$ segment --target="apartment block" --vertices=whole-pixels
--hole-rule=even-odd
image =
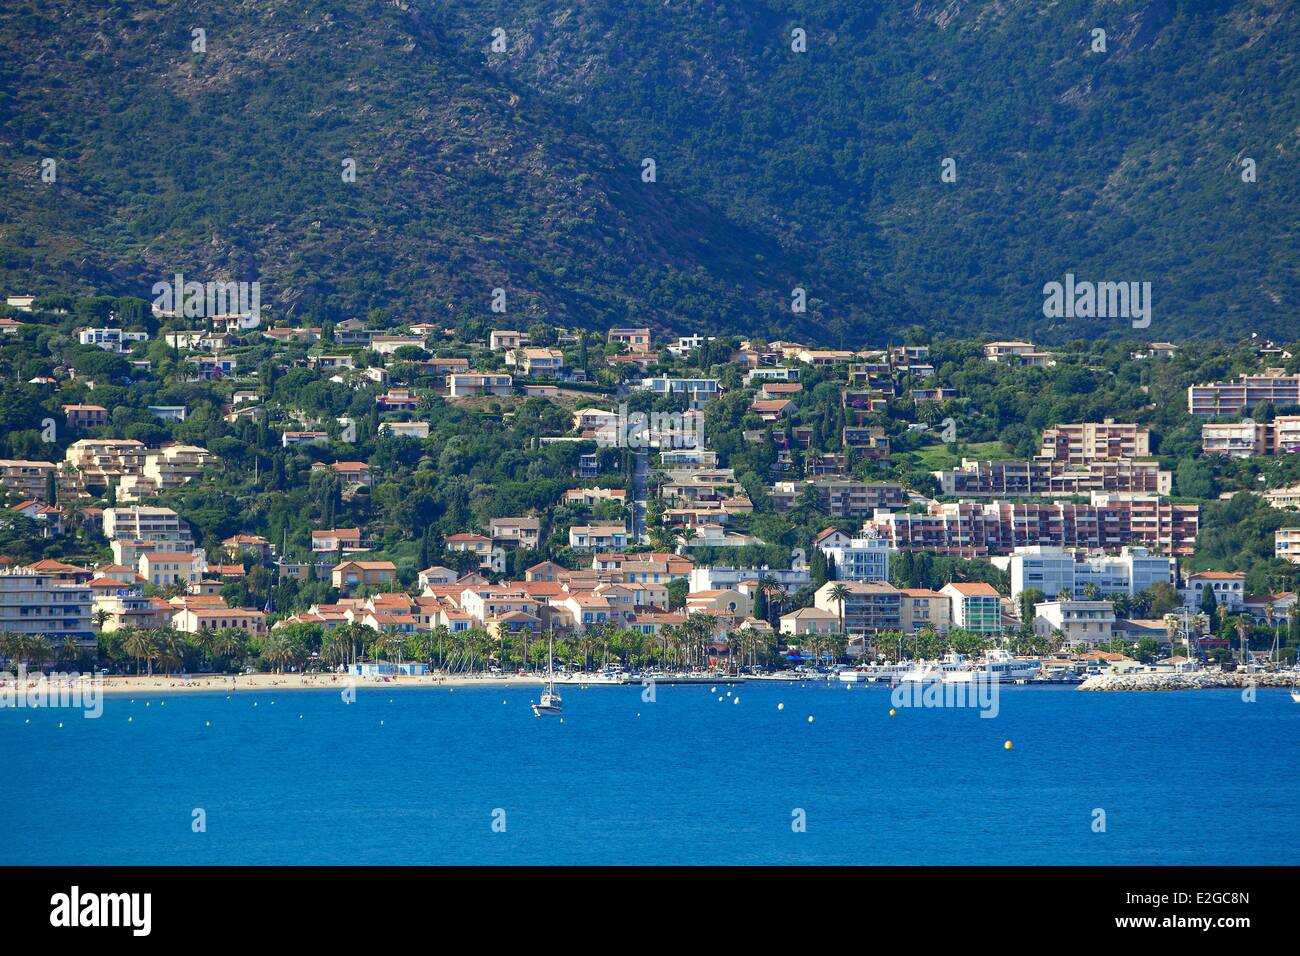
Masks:
[[[1214,454],[1237,458],[1244,458],[1263,455],[1292,454],[1300,452],[1300,416],[1280,416],[1269,422],[1256,422],[1249,418],[1233,423],[1205,423],[1202,427],[1202,450],[1206,455]]]
[[[1117,423],[1111,418],[1099,423],[1061,424],[1044,430],[1039,458],[1072,464],[1084,464],[1099,461],[1142,458],[1150,455],[1150,434],[1147,428],[1135,424]]]
[[[820,510],[834,517],[855,518],[870,516],[877,510],[903,508],[909,504],[908,493],[898,484],[820,478],[812,480],[778,482],[772,487],[771,500],[776,511],[786,511],[796,506],[807,489],[811,488],[818,497]]]
[[[67,637],[82,641],[94,641],[94,632],[91,615],[92,593],[90,586],[61,582],[57,575],[24,569],[2,569],[0,573],[0,633],[43,635],[54,645]]]
[[[81,439],[69,446],[65,453],[66,462],[79,471],[88,484],[105,485],[111,480],[127,475],[138,475],[143,473],[147,448],[141,441],[129,439]]]
[[[951,604],[953,626],[978,634],[996,634],[1002,632],[1001,609],[1001,599],[997,591],[991,585],[981,582],[966,583],[951,583],[944,586],[939,593],[949,596]]]
[[[815,593],[814,606],[819,609],[839,615],[841,611],[840,602],[831,596],[831,592],[840,585],[848,590],[843,606],[843,632],[851,636],[876,634],[887,631],[900,631],[902,626],[902,592],[888,583],[858,581],[854,582],[826,582]]]
[[[1117,555],[1093,554],[1084,550],[1045,546],[1017,547],[1008,562],[1011,579],[1011,596],[1015,601],[1025,589],[1037,589],[1050,599],[1065,593],[1077,598],[1092,584],[1104,595],[1135,595],[1159,583],[1176,585],[1177,562],[1173,557],[1154,553],[1142,547],[1124,547]]]
[[[952,496],[998,496],[1007,497],[1077,495],[1098,492],[1115,492],[1168,495],[1172,486],[1172,473],[1161,469],[1156,461],[1100,460],[1077,464],[1039,458],[1033,461],[982,461],[963,459],[960,469],[934,472],[942,494]]]
[[[37,498],[44,500],[46,496],[46,487],[49,476],[57,474],[57,465],[52,462],[0,459],[0,489],[23,499]]]
[[[1038,545],[1116,550],[1128,545],[1140,545],[1179,555],[1193,553],[1199,521],[1198,505],[1174,504],[1155,497],[1124,498],[1096,495],[1092,504],[980,502],[936,503],[923,513],[878,513],[868,526],[886,537],[896,550],[930,550],[969,558],[1011,554],[1015,548]]]
[[[111,541],[118,539],[133,541],[165,542],[184,545],[187,549],[193,547],[193,538],[189,525],[171,508],[135,506],[131,507],[117,507],[105,509],[102,516],[103,534]]]
[[[1251,409],[1262,401],[1278,406],[1300,404],[1300,375],[1286,375],[1274,368],[1263,374],[1256,375],[1242,374],[1236,382],[1223,382],[1189,386],[1188,392],[1188,408],[1191,415],[1209,417],[1228,416]]]
[[[904,634],[914,634],[929,628],[943,635],[951,626],[952,600],[950,596],[933,590],[921,588],[905,588],[900,590],[901,629]]]

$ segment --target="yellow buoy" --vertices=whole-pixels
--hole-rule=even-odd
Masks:
[[[1004,743],[1004,750],[1013,750],[1013,744],[1011,740],[1006,740]]]
[[[890,716],[895,716],[896,714],[896,710],[892,708],[888,711]]]

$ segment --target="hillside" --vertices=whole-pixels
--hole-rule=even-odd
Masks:
[[[1152,338],[1261,332],[1281,336],[1294,327],[1297,197],[1290,173],[1297,147],[1295,5],[1283,2],[912,3],[595,0],[568,8],[536,0],[298,4],[228,0],[199,4],[67,2],[9,5],[0,17],[0,160],[6,185],[0,216],[0,283],[7,293],[94,290],[143,294],[164,275],[261,280],[263,301],[281,314],[335,319],[377,308],[392,316],[486,317],[491,288],[505,287],[512,316],[599,327],[622,321],[818,337],[828,343],[886,340],[907,325],[1052,339],[1133,333],[1125,320],[1043,319],[1041,286],[1064,276],[1153,283]],[[808,289],[810,313],[790,314],[791,287]],[[1107,27],[1107,53],[1089,52],[1090,31]],[[41,158],[57,159],[58,182],[40,181]],[[1255,158],[1259,181],[1242,183],[1239,161]],[[206,29],[207,52],[190,51],[191,27]],[[790,51],[792,28],[807,30],[807,53]],[[641,182],[642,158],[657,160],[657,183]],[[942,158],[956,159],[957,182],[940,182]],[[341,161],[356,159],[356,183],[342,182]],[[495,28],[505,31],[506,53],[490,50]]]

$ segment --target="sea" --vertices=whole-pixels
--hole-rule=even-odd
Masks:
[[[97,720],[68,709],[0,708],[0,864],[642,865],[779,864],[886,865],[1211,865],[1300,863],[1300,709],[1285,690],[1259,689],[1251,701],[1235,690],[1095,694],[1059,686],[1002,688],[993,718],[972,707],[902,707],[884,685],[751,681],[744,684],[563,687],[564,718],[532,716],[538,687],[357,688],[354,703],[338,690],[162,693],[107,697]]]

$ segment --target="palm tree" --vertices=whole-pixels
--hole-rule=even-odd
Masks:
[[[852,592],[846,585],[841,582],[834,585],[828,593],[828,599],[838,602],[839,608],[839,629],[840,633],[844,633],[844,608],[846,599]]]
[[[151,660],[154,652],[151,634],[147,631],[131,628],[122,643],[123,651],[136,660],[136,674],[140,675],[140,661],[145,660]]]
[[[211,652],[217,657],[233,659],[237,657],[242,659],[244,655],[247,639],[244,631],[233,628],[224,628],[216,633]]]
[[[45,663],[51,656],[53,651],[51,643],[45,635],[41,634],[32,637],[28,643],[27,650],[32,663],[43,669]]]
[[[276,673],[282,673],[282,666],[287,657],[287,649],[286,642],[283,636],[273,632],[263,641],[261,651],[261,658],[273,667]]]
[[[76,640],[70,635],[66,635],[61,645],[60,652],[61,660],[68,664],[72,663],[80,656],[81,650],[80,646]]]
[[[1252,629],[1252,623],[1249,619],[1248,615],[1243,614],[1237,616],[1235,623],[1235,627],[1240,646],[1241,663],[1244,665],[1248,663],[1248,649],[1249,643],[1248,639]]]
[[[340,627],[331,628],[325,632],[322,638],[320,653],[322,660],[332,665],[337,666],[348,661],[350,640]]]

